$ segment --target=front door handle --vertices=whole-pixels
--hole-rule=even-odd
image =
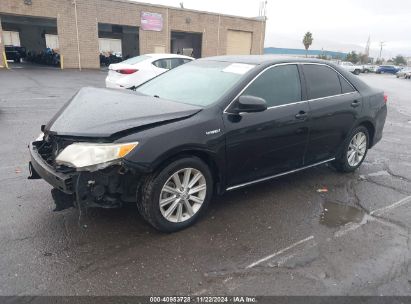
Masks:
[[[360,106],[361,102],[358,100],[356,100],[352,102],[351,105],[351,106],[355,108],[356,107]]]
[[[300,111],[299,113],[295,115],[295,118],[298,119],[306,119],[308,115],[307,112],[303,111]]]

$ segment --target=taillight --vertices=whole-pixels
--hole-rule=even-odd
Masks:
[[[388,97],[385,93],[384,95],[384,102],[387,103],[388,99]]]
[[[138,69],[120,69],[118,70],[115,71],[121,74],[132,74],[138,71]]]

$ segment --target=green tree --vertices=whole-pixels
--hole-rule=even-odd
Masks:
[[[391,60],[397,65],[406,65],[407,63],[405,58],[401,55],[397,55],[396,57]]]
[[[302,41],[304,45],[306,52],[306,57],[308,57],[308,50],[310,46],[311,46],[314,39],[313,40],[312,33],[310,32],[306,32],[303,38],[303,41]]]
[[[360,60],[358,55],[355,51],[351,51],[353,52],[348,53],[346,57],[346,61],[352,62],[352,63],[356,64]]]

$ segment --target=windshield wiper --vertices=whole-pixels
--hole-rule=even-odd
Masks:
[[[153,97],[158,98],[160,97],[157,95],[153,95]]]

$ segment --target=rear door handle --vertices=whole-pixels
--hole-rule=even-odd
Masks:
[[[303,111],[300,111],[299,113],[295,115],[295,118],[298,119],[306,119],[308,115],[307,112]]]
[[[355,108],[356,107],[360,106],[361,102],[358,100],[356,100],[352,102],[351,105],[351,106]]]

